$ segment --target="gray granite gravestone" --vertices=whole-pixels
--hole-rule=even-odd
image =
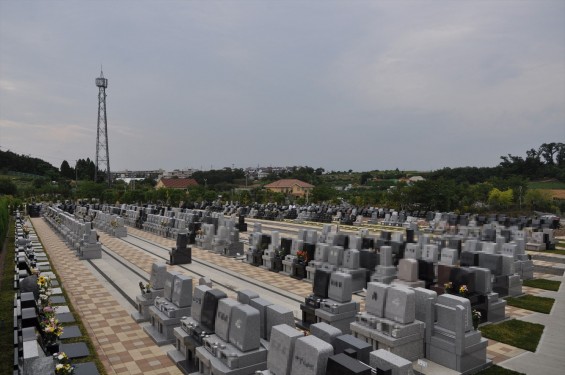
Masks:
[[[384,349],[380,349],[370,353],[370,366],[379,370],[383,371],[392,370],[391,375],[412,375],[412,363],[409,361]]]
[[[324,375],[329,356],[333,355],[333,347],[329,344],[318,338],[311,335],[299,338],[296,341],[292,364],[293,374],[310,375]]]
[[[397,268],[393,265],[392,252],[392,248],[389,246],[382,246],[380,249],[380,263],[381,264],[377,265],[375,273],[371,277],[371,281],[382,282],[380,283],[391,284],[392,280],[396,278]]]
[[[271,330],[273,326],[281,324],[286,324],[292,327],[296,326],[295,325],[294,320],[294,316],[291,310],[285,307],[279,305],[275,305],[271,304],[266,307],[266,339],[270,341]]]
[[[393,281],[393,285],[398,284],[414,288],[417,287],[424,287],[426,283],[422,280],[418,280],[418,260],[414,259],[400,259],[398,266],[398,278]]]
[[[303,337],[303,334],[297,330],[285,324],[277,325],[272,328],[270,348],[269,349],[267,361],[267,366],[271,375],[291,375],[294,349],[297,338]]]
[[[192,277],[186,276],[176,272],[167,272],[164,285],[163,297],[156,297],[154,301],[154,305],[149,308],[149,312],[151,325],[143,328],[146,333],[150,336],[157,345],[164,345],[174,342],[174,328],[180,325],[180,319],[184,316],[190,315],[192,299]]]
[[[333,272],[330,277],[330,281],[328,289],[328,299],[321,302],[320,307],[314,311],[317,318],[317,322],[325,322],[340,329],[344,333],[350,333],[349,324],[355,320],[355,316],[360,307],[358,302],[352,301],[351,286],[351,275],[339,272]]]
[[[237,292],[237,299],[240,303],[245,304],[249,304],[251,300],[255,298],[259,298],[259,294],[254,291],[245,289],[246,290],[241,290]]]
[[[386,284],[375,282],[371,282],[367,284],[366,301],[365,307],[367,312],[378,317],[384,317],[384,309],[386,298],[387,291],[391,286]]]
[[[415,294],[413,290],[407,288],[394,286],[387,290],[387,295],[385,305],[385,318],[404,324],[413,322],[415,318]]]
[[[457,264],[458,260],[458,255],[457,250],[448,248],[443,248],[441,252],[440,263],[445,265],[449,265],[452,266]]]
[[[310,330],[311,334],[319,338],[333,346],[333,342],[335,338],[342,335],[342,331],[341,330],[326,323],[320,322],[321,323],[310,324]]]
[[[230,298],[224,298],[219,301],[218,304],[215,323],[215,334],[221,339],[225,341],[229,341],[229,333],[230,323],[232,308],[240,304],[239,302]]]
[[[404,257],[407,259],[420,259],[422,255],[422,251],[420,246],[418,245],[420,244],[412,243],[408,243],[405,250]]]
[[[255,298],[250,301],[250,306],[253,307],[259,311],[259,322],[258,322],[260,329],[260,334],[261,338],[267,340],[267,307],[273,304],[271,302],[259,297],[260,298]]]

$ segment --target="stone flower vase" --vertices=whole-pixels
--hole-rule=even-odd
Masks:
[[[476,317],[473,317],[472,320],[473,326],[475,330],[477,330],[480,322],[480,318]]]
[[[45,344],[45,348],[46,354],[51,355],[52,355],[59,352],[59,348],[60,344],[59,340],[56,340],[56,341]]]

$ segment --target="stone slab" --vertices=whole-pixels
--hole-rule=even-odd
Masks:
[[[71,323],[75,322],[75,320],[73,314],[69,312],[66,313],[56,314],[58,319],[60,323]]]
[[[61,295],[56,295],[58,296],[51,296],[50,301],[53,304],[65,304],[67,303],[65,298]]]
[[[83,342],[79,342],[77,343],[65,344],[61,344],[60,347],[60,351],[65,353],[71,359],[80,358],[85,357],[90,355],[87,345]]]
[[[82,335],[78,326],[77,325],[74,325],[70,326],[64,326],[63,330],[63,334],[59,337],[62,339],[68,339],[75,338],[83,336]]]
[[[73,375],[99,375],[99,372],[94,362],[87,362],[83,363],[80,363],[74,364],[75,368]]]

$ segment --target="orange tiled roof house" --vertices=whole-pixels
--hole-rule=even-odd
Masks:
[[[303,197],[310,193],[315,186],[297,179],[282,179],[266,185],[264,187],[269,190],[275,192],[292,195],[296,197]]]
[[[157,189],[161,188],[178,189],[186,189],[192,186],[199,186],[196,180],[192,178],[161,178],[157,183],[155,187]]]

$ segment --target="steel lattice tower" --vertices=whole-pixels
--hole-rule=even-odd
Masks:
[[[108,185],[111,185],[110,163],[109,152],[108,133],[107,124],[106,101],[106,94],[105,90],[108,85],[108,79],[104,78],[102,70],[100,77],[95,79],[96,86],[99,88],[98,101],[98,116],[97,129],[96,152],[95,181],[97,181],[99,166],[105,167],[105,169]]]

